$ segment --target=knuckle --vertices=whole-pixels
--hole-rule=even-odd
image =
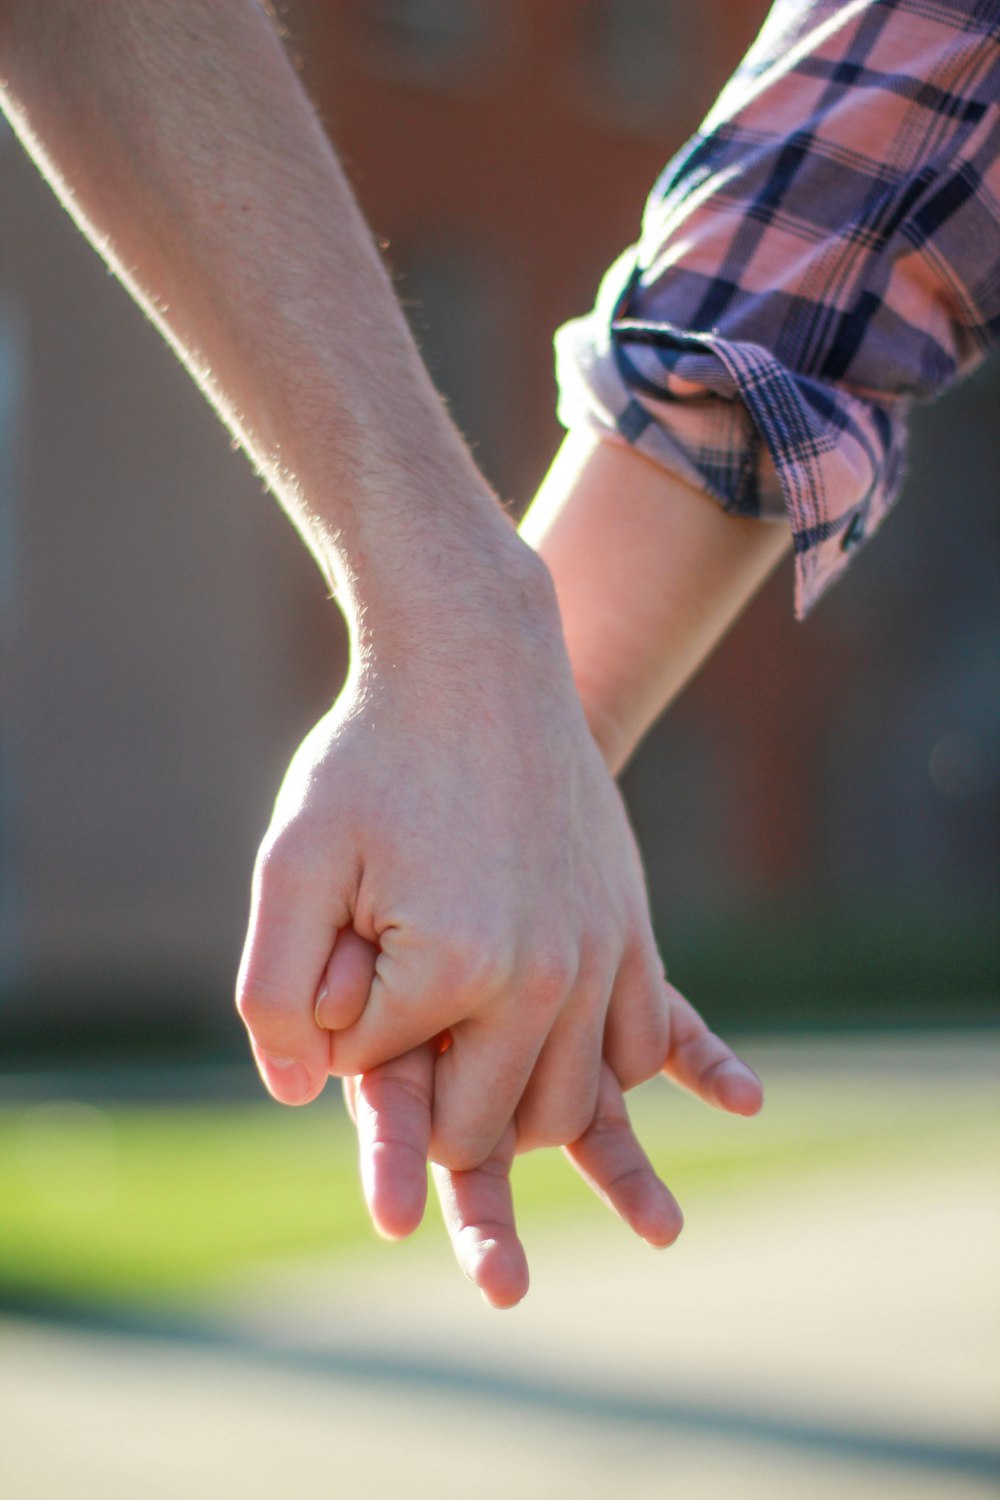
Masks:
[[[614,1056],[614,1070],[622,1089],[627,1092],[657,1076],[663,1067],[664,1053],[630,1049],[626,1054]]]
[[[570,1144],[578,1140],[589,1129],[594,1117],[594,1108],[593,1101],[583,1101],[576,1103],[567,1113],[564,1124],[564,1128],[567,1133],[560,1144]]]
[[[669,1016],[658,1012],[648,1017],[640,1038],[637,1038],[632,1064],[633,1070],[642,1075],[639,1081],[645,1081],[655,1076],[661,1071],[667,1059],[671,1044],[671,1028]]]
[[[612,1143],[632,1139],[632,1128],[628,1117],[620,1107],[615,1108],[599,1105],[588,1128],[590,1136],[605,1143]]]
[[[612,950],[596,945],[585,945],[581,951],[576,969],[575,983],[590,992],[602,994],[606,999],[611,987],[611,980],[617,968],[617,956]]]
[[[385,1065],[361,1077],[358,1086],[358,1094],[380,1118],[413,1118],[422,1119],[430,1115],[432,1101],[429,1087],[414,1079],[393,1075],[389,1069],[391,1065]]]
[[[450,1140],[440,1138],[432,1148],[432,1159],[439,1165],[452,1172],[467,1172],[479,1169],[490,1156],[492,1149],[492,1143],[478,1142],[472,1139]]]
[[[308,857],[301,838],[286,829],[265,839],[259,851],[255,869],[255,881],[262,896],[295,888],[308,878]]]
[[[569,1145],[579,1139],[591,1126],[594,1116],[593,1101],[585,1099],[574,1099],[566,1102],[558,1111],[545,1110],[519,1111],[517,1122],[519,1150],[530,1150]]]
[[[495,993],[504,983],[508,970],[504,956],[499,946],[483,933],[456,933],[452,932],[438,950],[435,983],[449,993],[473,1004],[483,995]]]
[[[292,994],[280,986],[251,975],[240,980],[236,997],[236,1008],[241,1018],[252,1032],[266,1034],[285,1029],[294,1018],[299,1004]]]
[[[259,896],[264,900],[276,891],[280,891],[289,883],[291,875],[291,862],[284,846],[275,843],[263,847],[259,850],[254,871],[254,885]]]
[[[526,965],[524,980],[535,1001],[544,1006],[556,1006],[562,1001],[573,984],[578,972],[578,957],[568,949],[552,946],[535,952]]]
[[[452,1172],[466,1172],[480,1169],[493,1157],[497,1143],[497,1133],[465,1122],[444,1122],[434,1121],[430,1152],[431,1158],[434,1162]]]

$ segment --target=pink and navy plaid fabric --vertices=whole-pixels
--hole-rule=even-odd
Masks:
[[[908,409],[971,369],[1000,336],[1000,0],[777,0],[760,35],[696,136],[665,169],[647,204],[640,240],[607,273],[592,314],[568,324],[556,335],[561,419],[568,428],[586,424],[638,448],[719,499],[734,514],[790,521],[796,547],[796,610],[803,615],[887,513],[902,480]]]

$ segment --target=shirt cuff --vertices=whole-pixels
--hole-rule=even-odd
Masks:
[[[795,543],[795,612],[801,619],[845,568],[855,549],[873,533],[899,493],[904,467],[907,403],[876,401],[789,370],[762,346],[627,315],[639,309],[637,247],[632,247],[608,270],[592,313],[563,325],[555,339],[560,421],[568,428],[586,427],[635,447],[657,463],[717,499],[729,513],[789,523]]]

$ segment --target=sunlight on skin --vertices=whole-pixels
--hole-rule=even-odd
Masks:
[[[555,583],[564,636],[589,727],[611,772],[617,776],[647,731],[693,677],[793,545],[786,526],[728,514],[717,501],[629,446],[581,429],[567,434],[518,531],[543,559]]]
[[[361,1178],[367,1207],[377,1231],[387,1239],[401,1239],[414,1232],[422,1221],[427,1199],[427,1156],[431,1135],[434,1071],[442,1043],[433,1041],[364,1075],[344,1079],[344,1099],[357,1130]],[[510,1174],[517,1147],[516,1125],[512,1121],[492,1155],[474,1170],[456,1172],[433,1163],[432,1172],[447,1231],[459,1266],[493,1308],[509,1308],[521,1301],[530,1286],[527,1259],[516,1229]],[[679,1206],[652,1166],[630,1125],[623,1094],[609,1066],[602,1062],[598,1102],[593,1121],[580,1138],[563,1151],[589,1187],[641,1238],[656,1248],[674,1243],[684,1223]],[[764,1095],[756,1076],[707,1028],[690,1005],[669,986],[672,1023],[671,1048],[663,1072],[706,1102],[731,1113],[749,1116],[760,1110]],[[377,949],[348,928],[337,937],[338,972],[349,975],[352,984],[374,974]],[[340,1008],[328,995],[323,1015]]]
[[[587,722],[609,768],[620,769],[648,728],[701,664],[790,547],[788,529],[728,516],[717,503],[631,449],[584,432],[568,435],[519,532],[541,555],[555,582],[565,636]],[[357,1125],[362,1179],[368,1208],[378,1231],[391,1239],[406,1236],[420,1224],[426,1201],[426,1162],[434,1119],[435,1051],[431,1043],[344,1084],[347,1102]],[[619,1077],[633,1084],[631,1057],[643,1047],[643,1006],[624,1003],[608,1011],[596,1109],[590,1125],[564,1152],[588,1185],[635,1233],[652,1245],[670,1245],[682,1229],[681,1210],[655,1173],[630,1125]],[[511,1306],[523,1297],[529,1283],[526,1260],[515,1227],[509,1172],[515,1155],[529,1140],[524,1105],[488,1159],[471,1171],[432,1170],[448,1233],[460,1265],[493,1306]],[[638,988],[662,983],[662,1006],[670,1022],[662,1073],[704,1102],[729,1113],[752,1117],[764,1102],[760,1082],[665,980],[655,981],[650,952]],[[315,1011],[319,1024],[332,1030],[350,1025],[363,1010],[378,951],[347,927],[338,936]],[[629,976],[625,965],[617,978],[623,1002]]]

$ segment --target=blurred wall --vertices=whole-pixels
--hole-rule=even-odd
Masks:
[[[160,1009],[184,1021],[207,1000],[230,990],[245,918],[252,860],[284,762],[340,679],[344,658],[340,623],[303,548],[174,358],[83,241],[17,145],[8,137],[0,150],[4,233],[0,245],[0,892],[0,1018],[94,1003],[127,1010]]]
[[[343,635],[308,557],[171,356],[88,250],[13,142],[0,152],[0,788],[0,1021],[81,1004],[96,991],[133,1011],[186,1015],[224,995],[238,956],[250,865],[275,787],[296,739],[330,700],[343,666]],[[782,573],[644,748],[625,780],[649,863],[653,901],[669,949],[723,951],[736,989],[750,970],[782,965],[791,931],[829,960],[889,940],[902,954],[938,933],[949,952],[977,954],[970,983],[986,982],[998,903],[996,845],[1000,736],[996,708],[1000,599],[996,543],[999,378],[996,364],[916,424],[913,472],[901,510],[805,627],[791,621],[791,575]],[[761,0],[704,0],[698,7],[639,0],[302,0],[279,8],[289,47],[340,149],[435,375],[487,473],[504,495],[525,504],[558,443],[549,342],[556,325],[588,307],[606,263],[636,236],[644,197],[661,167],[698,121],[765,13]],[[752,952],[763,930],[777,935],[778,960]]]

